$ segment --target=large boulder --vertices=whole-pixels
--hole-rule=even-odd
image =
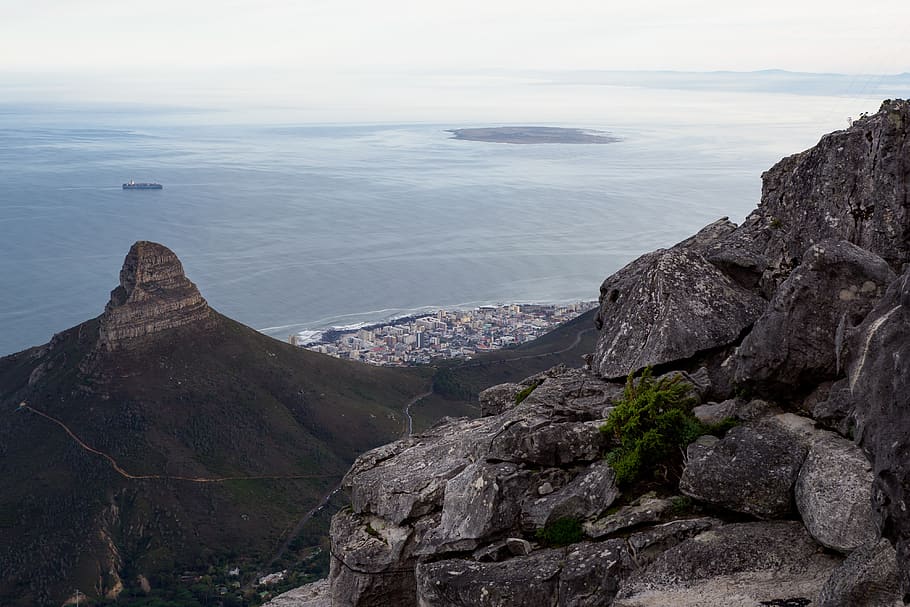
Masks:
[[[802,262],[778,288],[767,309],[734,354],[735,378],[736,383],[792,392],[793,388],[835,378],[841,367],[844,333],[859,324],[896,276],[886,262],[876,255],[843,240],[827,240],[813,246],[804,254]]]
[[[733,524],[709,530],[666,551],[649,565],[634,574],[625,582],[612,607],[740,607],[755,607],[760,604],[781,605],[784,600],[802,600],[798,604],[806,605],[813,601],[824,583],[841,560],[821,552],[800,523],[788,521]]]
[[[886,539],[874,541],[850,554],[840,567],[834,570],[822,588],[818,598],[818,607],[902,607],[904,604],[898,587],[896,555],[894,549]]]
[[[807,530],[820,544],[843,553],[848,553],[876,539],[878,534],[872,518],[871,496],[873,479],[871,465],[865,455],[852,443],[833,433],[826,432],[819,435],[813,442],[799,475],[795,488],[796,505]]]
[[[698,251],[681,245],[668,250],[660,250],[642,256],[606,279],[600,290],[600,307],[595,324],[600,331],[591,365],[600,375],[611,378],[624,377],[647,366],[654,366],[687,359],[699,353],[731,344],[760,316],[766,304],[765,300],[739,285],[706,260]]]
[[[786,517],[792,512],[793,488],[808,451],[808,438],[788,423],[795,415],[776,417],[748,423],[730,429],[723,439],[703,437],[688,447],[687,461],[679,486],[682,493],[701,501],[765,519]],[[803,419],[803,427],[809,426],[812,421]]]

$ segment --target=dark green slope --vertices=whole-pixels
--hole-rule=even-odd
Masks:
[[[358,453],[401,436],[403,425],[401,406],[429,385],[429,370],[369,367],[299,350],[214,313],[214,322],[204,328],[189,326],[170,331],[140,349],[112,352],[97,348],[98,318],[62,333],[49,344],[0,359],[0,548],[0,605],[58,604],[76,588],[95,597],[115,587],[119,578],[133,587],[139,574],[156,582],[183,570],[200,570],[215,562],[266,562],[301,516],[333,488]],[[125,474],[164,478],[125,478],[108,459],[79,445],[62,427],[37,412],[57,418],[89,447],[110,456]],[[196,483],[178,478],[265,477]]]

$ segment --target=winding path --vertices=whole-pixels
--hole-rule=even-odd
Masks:
[[[407,428],[402,437],[404,438],[412,436],[413,431],[413,420],[410,411],[411,407],[420,401],[432,395],[433,391],[432,384],[429,390],[416,396],[406,403],[402,410],[407,420]]]
[[[212,477],[194,477],[148,474],[143,475],[130,473],[120,466],[112,456],[92,447],[86,443],[77,435],[62,421],[23,402],[18,405],[18,410],[27,410],[40,416],[61,427],[83,450],[106,459],[113,469],[116,472],[124,478],[131,480],[173,480],[197,483],[216,483],[240,480],[282,480],[328,478],[333,478],[337,475],[259,475]]]

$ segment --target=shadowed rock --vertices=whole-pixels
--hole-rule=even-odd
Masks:
[[[736,382],[790,391],[793,387],[809,382],[819,382],[836,377],[844,353],[843,334],[860,323],[896,276],[883,259],[843,240],[828,240],[811,247],[805,254],[802,262],[779,287],[767,309],[737,349],[733,360]]]
[[[120,286],[111,292],[111,298],[100,320],[100,346],[108,350],[133,346],[166,331],[190,325],[205,326],[214,321],[212,312],[194,284],[186,278],[181,262],[171,250],[159,244],[146,241],[138,241],[131,248],[126,257],[120,273]]]

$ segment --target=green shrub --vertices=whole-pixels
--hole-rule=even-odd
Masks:
[[[601,431],[611,435],[619,445],[609,453],[607,458],[615,473],[619,485],[628,485],[639,479],[643,473],[665,463],[668,458],[703,434],[704,427],[690,411],[697,400],[691,393],[692,387],[679,375],[654,380],[651,368],[646,368],[636,382],[632,374],[628,377],[623,396],[611,412]]]
[[[537,542],[549,546],[563,546],[576,543],[582,540],[584,536],[581,521],[575,518],[567,517],[558,519],[549,523],[542,528],[537,530],[536,535]]]
[[[515,396],[515,400],[516,404],[520,404],[524,400],[539,386],[541,382],[535,380],[535,382],[519,391]]]

